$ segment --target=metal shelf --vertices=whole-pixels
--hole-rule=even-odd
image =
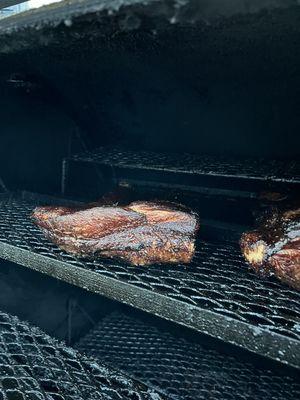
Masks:
[[[251,190],[262,190],[273,186],[277,188],[286,187],[293,187],[300,184],[300,164],[297,160],[291,161],[282,161],[278,160],[237,158],[206,156],[199,156],[185,153],[181,154],[169,154],[141,151],[138,152],[134,151],[102,147],[94,151],[72,156],[71,158],[65,160],[65,165],[71,162],[75,162],[94,163],[101,166],[113,168],[114,178],[123,177],[136,178],[139,171],[143,171],[143,177],[147,174],[153,179],[158,179],[163,180],[166,175],[169,183],[172,175],[176,174],[176,184],[180,183],[180,177],[184,177],[183,181],[185,185],[194,186],[211,186],[228,189],[236,190],[245,190],[249,191],[249,183],[251,183]]]
[[[0,312],[0,399],[9,400],[116,400],[121,398],[125,400],[140,399],[146,400],[163,399],[159,394],[145,386],[108,367],[103,366],[93,359],[87,357],[57,341],[47,335],[39,329],[28,324],[11,315]]]
[[[135,267],[109,260],[89,260],[77,259],[67,254],[45,239],[42,233],[32,222],[30,216],[34,207],[39,204],[52,204],[53,200],[44,196],[11,195],[0,196],[0,257],[33,269],[148,312],[257,353],[293,366],[300,366],[299,354],[300,348],[300,315],[299,311],[300,293],[282,284],[274,279],[261,279],[251,272],[241,256],[238,246],[225,243],[199,241],[195,257],[190,265],[156,265],[149,267]],[[59,204],[57,198],[54,203]]]
[[[158,329],[147,321],[136,319],[124,313],[113,313],[105,318],[74,346],[86,354],[105,361],[108,365],[113,365],[161,391],[171,399],[191,400],[210,399],[253,400],[285,400],[298,398],[300,391],[300,383],[296,378],[286,373],[280,375],[278,371],[250,363],[195,342],[189,341],[184,338]]]

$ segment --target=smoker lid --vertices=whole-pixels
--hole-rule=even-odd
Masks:
[[[138,0],[69,0],[51,4],[38,9],[30,9],[25,13],[18,14],[0,23],[3,32],[8,32],[26,27],[58,23],[68,18],[72,18],[90,13],[94,13],[112,16],[124,9],[134,12],[139,10],[144,10],[146,14],[158,17],[167,18],[171,24],[178,23],[192,23],[199,21],[210,23],[221,17],[230,17],[234,15],[248,14],[255,13],[262,10],[291,7],[300,4],[295,0],[257,0],[250,3],[244,0],[240,0],[233,2],[221,2],[218,0],[212,0],[209,2],[197,2],[190,0],[183,1],[175,0],[169,2],[165,0],[160,1],[154,0],[148,0],[144,1]],[[22,1],[12,0],[5,0],[1,2],[0,9],[20,3]],[[135,27],[135,24],[131,25],[132,20],[127,19],[127,24],[124,24],[124,28],[128,28]]]
[[[249,2],[244,0],[240,0],[233,2],[224,2],[217,0],[206,2],[187,0],[183,1],[179,0],[168,1],[164,0],[83,0],[65,0],[34,9],[35,8],[9,16],[0,20],[0,53],[9,53],[30,47],[47,46],[57,43],[57,35],[59,35],[58,25],[64,26],[71,34],[69,40],[73,35],[73,39],[80,37],[87,28],[91,27],[91,20],[101,22],[102,28],[97,36],[108,37],[113,33],[128,33],[136,31],[153,31],[165,30],[170,31],[175,26],[185,27],[195,25],[199,30],[199,26],[204,28],[216,25],[222,29],[222,25],[226,19],[237,16],[240,18],[244,16],[251,21],[251,15],[261,12],[291,9],[300,5],[297,0],[258,0]],[[0,5],[0,9],[5,7],[6,3],[18,3],[15,1],[5,1]],[[97,34],[93,29],[89,31],[92,36]],[[68,36],[63,34],[65,40]]]

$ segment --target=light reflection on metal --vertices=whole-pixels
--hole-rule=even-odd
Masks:
[[[0,19],[1,19],[26,11],[36,8],[38,8],[52,3],[56,3],[61,1],[63,0],[31,0],[27,1],[24,1],[19,4],[8,6],[5,8],[1,8],[0,11]]]

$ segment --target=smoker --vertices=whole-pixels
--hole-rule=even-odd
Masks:
[[[238,244],[242,233],[253,228],[260,213],[289,202],[299,202],[300,172],[299,156],[300,140],[300,9],[298,0],[223,1],[163,0],[66,0],[0,18],[0,349],[0,397],[6,400],[173,399],[183,400],[214,399],[297,399],[300,395],[299,373],[300,361],[300,293],[273,277],[259,276],[246,264]],[[78,205],[96,201],[112,191],[137,200],[160,200],[176,202],[195,210],[201,217],[195,255],[190,264],[135,266],[117,260],[76,258],[62,250],[46,238],[32,220],[32,211],[39,205]],[[1,9],[16,5],[19,1],[4,1]]]

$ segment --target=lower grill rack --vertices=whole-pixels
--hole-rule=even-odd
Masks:
[[[286,375],[281,375],[267,368],[260,368],[249,362],[244,362],[197,343],[190,342],[181,337],[174,336],[168,332],[159,330],[149,323],[121,313],[113,313],[103,320],[74,346],[87,354],[116,366],[142,381],[159,389],[171,399],[194,400],[206,399],[257,400],[285,400],[298,398],[300,394],[300,384],[294,376]]]
[[[0,311],[0,399],[7,400],[122,400],[163,400],[161,396],[153,390],[108,367],[106,367],[53,339],[37,328],[33,327],[13,316]]]
[[[92,291],[150,313],[194,329],[259,354],[293,366],[300,367],[299,355],[300,351],[300,293],[272,279],[259,279],[246,265],[237,246],[222,242],[218,243],[199,241],[193,262],[189,265],[156,265],[149,267],[135,267],[109,260],[95,260],[77,259],[67,254],[48,241],[33,223],[30,216],[35,206],[53,203],[53,199],[43,196],[25,194],[21,195],[9,194],[0,198],[0,257]],[[53,204],[60,204],[56,198]]]

